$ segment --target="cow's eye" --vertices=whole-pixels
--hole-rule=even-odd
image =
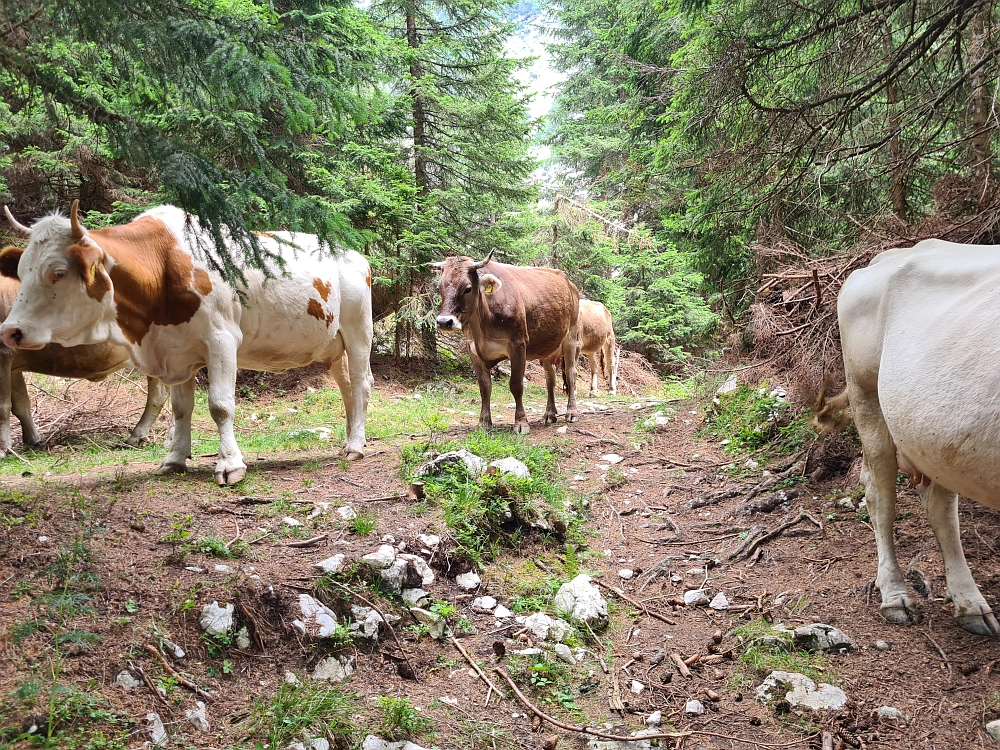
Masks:
[[[50,279],[52,283],[55,283],[67,276],[67,270],[63,268],[57,268],[50,271]]]
[[[472,289],[472,286],[470,285],[466,287],[463,293],[463,294],[467,294],[471,293]]]

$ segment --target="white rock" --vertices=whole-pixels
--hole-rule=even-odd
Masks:
[[[322,573],[326,574],[335,573],[341,569],[346,558],[345,554],[341,553],[325,559],[314,564],[313,567]]]
[[[709,599],[705,591],[701,589],[686,591],[683,595],[683,599],[686,606],[697,606],[709,604]]]
[[[738,380],[736,374],[730,374],[723,384],[718,387],[717,395],[722,395],[735,390],[738,386]]]
[[[195,566],[185,566],[185,570],[190,572],[197,573],[204,573],[205,569],[201,567]]]
[[[206,733],[210,731],[210,727],[206,713],[206,707],[205,703],[197,700],[195,709],[189,709],[185,711],[185,716],[190,723],[194,725],[199,732]]]
[[[474,571],[469,571],[469,572],[456,576],[455,583],[462,589],[466,591],[474,591],[481,583],[481,577]]]
[[[729,603],[724,593],[719,592],[712,600],[709,605],[710,608],[716,610],[725,610],[729,608]]]
[[[623,568],[618,571],[618,576],[624,580],[628,580],[634,577],[634,571],[627,568]]]
[[[502,474],[512,475],[521,479],[527,479],[531,476],[528,467],[521,461],[513,457],[506,458],[492,461],[488,466],[496,468]]]
[[[904,712],[894,707],[888,706],[882,706],[877,709],[877,715],[882,719],[893,721],[897,721],[903,723],[907,723],[909,719]]]
[[[168,744],[169,738],[161,718],[157,713],[148,713],[146,717],[148,724],[148,728],[151,738],[153,746],[158,747],[163,747]]]
[[[299,679],[295,673],[287,670],[286,669],[283,679],[286,684],[296,685],[301,684]]]
[[[328,740],[324,738],[314,738],[309,740],[309,744],[307,750],[330,750],[330,745]]]
[[[141,686],[142,682],[133,677],[127,670],[123,670],[116,677],[113,683],[116,687],[119,687],[125,690],[130,690]]]
[[[245,651],[250,649],[252,644],[247,627],[243,627],[236,633],[236,645],[237,649]]]
[[[477,612],[488,613],[495,609],[497,605],[497,601],[494,597],[486,596],[475,598],[472,603],[472,609]]]
[[[422,534],[417,537],[419,541],[427,547],[434,549],[440,542],[440,537],[432,534]]]
[[[571,665],[575,665],[576,661],[570,648],[566,645],[562,643],[559,643],[554,646],[554,651],[557,656],[565,662]]]
[[[793,708],[807,708],[815,711],[840,709],[846,704],[847,696],[841,689],[823,682],[817,686],[814,681],[799,673],[780,671],[773,671],[756,690],[757,699],[763,702],[769,702],[776,699],[783,699]]]
[[[637,680],[632,680],[630,687],[630,692],[638,696],[645,690],[645,685]]]
[[[160,644],[163,651],[167,653],[176,659],[183,659],[186,655],[184,650],[179,646],[166,637],[162,637],[160,640]]]
[[[385,569],[392,565],[396,557],[396,551],[394,547],[387,544],[382,544],[377,551],[363,556],[361,561],[373,568],[380,570]]]
[[[465,449],[456,451],[446,452],[419,467],[415,472],[415,476],[435,475],[441,472],[446,465],[459,463],[464,464],[469,474],[474,477],[482,474],[486,469],[487,464],[485,460]]]
[[[567,428],[564,424],[564,426],[559,427],[556,429],[556,433],[562,435],[563,435],[567,433]]]
[[[852,511],[856,510],[856,507],[852,499],[848,497],[839,499],[836,503],[837,507],[846,509]]]
[[[692,715],[702,715],[705,711],[705,707],[701,701],[694,699],[687,701],[685,707],[685,714]]]
[[[523,649],[509,652],[516,655],[527,656],[532,656],[544,654],[545,652],[543,649],[535,647]]]
[[[1000,720],[995,720],[985,724],[985,729],[992,739],[999,743],[1000,743]]]
[[[233,616],[235,608],[231,602],[220,606],[216,600],[203,607],[199,620],[200,627],[210,636],[221,636],[228,632],[233,626]]]
[[[448,696],[442,696],[438,699],[444,704],[453,706],[458,707],[459,703],[458,699]]]
[[[410,554],[399,554],[398,558],[409,561],[422,579],[421,586],[429,586],[435,582],[435,575],[433,571],[426,561],[418,555]]]
[[[606,620],[608,616],[608,606],[597,587],[593,585],[591,577],[585,574],[581,574],[561,586],[554,598],[554,606],[561,612],[568,614],[571,618],[585,622],[598,622]]]
[[[380,626],[384,621],[381,615],[373,608],[351,605],[352,621],[349,626],[349,630],[368,640],[374,640],[378,638]],[[401,619],[398,615],[387,614],[386,618],[392,625]]]
[[[332,636],[337,630],[338,624],[336,614],[326,606],[308,594],[299,593],[300,618],[293,621],[293,627],[302,634],[314,638],[326,638]]]
[[[365,736],[362,746],[362,750],[425,750],[424,748],[409,741],[404,741],[390,742],[372,735]]]
[[[614,453],[609,453],[601,456],[601,460],[609,464],[615,464],[619,463],[625,459],[621,456]]]
[[[347,521],[355,519],[358,515],[354,508],[348,504],[337,508],[336,512],[342,519]]]
[[[751,458],[744,463],[745,467],[751,470],[755,470],[759,468],[759,465],[757,461]]]
[[[511,617],[513,615],[512,611],[505,607],[504,605],[500,604],[493,611],[494,616],[499,619],[503,619]]]
[[[875,648],[880,651],[886,652],[891,650],[891,645],[887,642],[883,640],[877,640],[874,644]]]
[[[411,588],[407,589],[402,589],[401,596],[405,604],[411,607],[421,607],[426,605],[429,601],[429,596],[428,592],[421,588]]]
[[[230,566],[222,564],[215,564],[214,567],[214,572],[221,573],[230,573],[234,570]]]
[[[355,656],[351,655],[336,657],[332,656],[322,659],[316,666],[312,675],[313,679],[318,680],[324,680],[334,682],[341,682],[354,673],[355,669]]]
[[[391,535],[387,534],[382,537],[380,541],[386,544],[395,545],[397,540]]]
[[[410,566],[410,562],[404,559],[396,558],[390,566],[380,571],[383,585],[387,591],[398,595],[406,585],[408,581]]]
[[[654,727],[662,725],[662,711],[654,711],[646,718],[644,723],[650,727]]]
[[[411,608],[410,611],[419,623],[427,627],[430,636],[438,640],[443,640],[446,623],[445,618],[437,614],[421,608]]]
[[[299,527],[303,525],[302,522],[292,517],[283,517],[281,520],[282,524],[292,527]]]
[[[562,619],[552,618],[543,613],[537,613],[525,618],[524,623],[538,639],[554,642],[563,642],[572,632],[572,627]]]
[[[801,626],[794,630],[794,639],[797,646],[808,650],[829,652],[834,651],[842,652],[855,650],[856,645],[853,639],[842,631],[835,627],[820,623]]]

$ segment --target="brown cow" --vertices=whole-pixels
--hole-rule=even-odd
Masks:
[[[85,379],[98,381],[131,364],[128,351],[123,347],[106,344],[64,347],[54,343],[39,350],[10,350],[0,345],[0,456],[12,450],[11,423],[10,416],[12,411],[21,424],[23,443],[27,446],[37,446],[42,440],[31,417],[31,405],[23,373],[33,372],[60,377]],[[125,443],[130,446],[137,446],[146,439],[168,396],[167,388],[157,379],[148,377],[146,406],[138,423]],[[19,281],[0,276],[0,322],[6,319],[20,286]]]
[[[590,366],[591,374],[590,396],[596,395],[598,388],[598,359],[596,355],[600,354],[600,370],[609,381],[610,395],[616,395],[619,358],[611,315],[605,306],[599,302],[588,300],[580,300],[579,328],[582,354],[586,355]]]
[[[522,267],[490,262],[492,251],[487,258],[478,262],[468,257],[453,257],[430,266],[443,271],[439,286],[443,306],[436,322],[440,331],[463,331],[469,345],[471,359],[480,389],[482,404],[479,424],[484,430],[492,427],[490,404],[492,385],[490,370],[502,360],[509,359],[511,364],[510,390],[515,400],[515,433],[526,434],[529,430],[522,399],[525,365],[528,360],[538,359],[546,372],[547,399],[545,425],[558,421],[554,395],[556,362],[563,357],[567,363],[568,395],[566,418],[568,422],[576,421],[576,364],[580,349],[578,325],[579,291],[563,272],[554,269]]]

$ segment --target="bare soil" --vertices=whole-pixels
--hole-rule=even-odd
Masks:
[[[610,412],[586,413],[562,435],[531,416],[531,441],[557,442],[567,483],[589,499],[588,546],[582,568],[665,619],[661,622],[611,595],[615,613],[601,642],[608,646],[608,672],[593,658],[569,670],[577,712],[546,702],[547,694],[520,680],[529,697],[565,723],[599,722],[609,734],[629,734],[655,709],[685,738],[664,741],[664,747],[688,748],[821,747],[821,732],[831,733],[836,748],[990,748],[983,724],[1000,716],[994,667],[1000,658],[1000,643],[965,633],[953,621],[939,554],[915,494],[902,491],[896,533],[900,562],[921,589],[924,623],[910,627],[890,626],[879,617],[873,532],[862,516],[836,506],[837,499],[858,494],[856,474],[835,470],[785,491],[794,497],[769,512],[746,512],[746,495],[761,479],[760,469],[737,479],[722,467],[745,462],[697,434],[704,425],[698,402],[673,403],[677,416],[634,448],[636,422],[651,413],[620,398]],[[33,618],[32,597],[48,589],[58,554],[84,538],[92,556],[86,568],[99,576],[94,615],[80,624],[101,637],[95,647],[68,648],[59,679],[91,693],[136,722],[130,746],[142,747],[147,712],[160,712],[176,746],[241,747],[239,723],[253,697],[273,695],[289,670],[303,676],[331,649],[301,639],[291,627],[298,593],[313,590],[313,563],[341,551],[353,559],[376,549],[384,534],[418,551],[418,534],[449,535],[439,512],[408,501],[398,448],[406,437],[392,444],[373,443],[365,460],[347,465],[327,451],[248,457],[271,497],[293,497],[299,519],[316,502],[346,503],[378,514],[378,529],[368,536],[353,535],[334,513],[309,522],[308,536],[328,535],[310,548],[282,546],[295,539],[275,533],[283,514],[269,515],[268,506],[240,504],[244,491],[213,486],[213,457],[196,457],[186,476],[153,477],[154,464],[130,464],[79,475],[30,476],[6,481],[0,512],[9,522],[0,540],[0,696],[16,691],[51,653],[50,639],[38,635],[13,644],[14,627]],[[379,649],[356,648],[357,672],[343,687],[360,695],[356,723],[374,731],[369,696],[408,696],[434,723],[436,735],[417,744],[443,748],[540,747],[587,747],[582,736],[533,721],[525,707],[509,697],[492,696],[451,642],[415,637],[405,616],[397,629],[418,679],[399,677],[399,654],[386,638]],[[762,677],[741,664],[733,629],[763,617],[789,626],[817,622],[835,625],[856,639],[857,652],[827,657],[824,668],[850,698],[846,708],[831,714],[801,717],[757,703],[752,690]],[[196,696],[180,687],[165,704],[146,686],[126,692],[112,686],[116,674],[132,664],[156,679],[166,674],[145,651],[155,624],[188,653],[176,666],[209,693],[210,735],[199,735],[183,718]],[[444,553],[434,560],[438,575],[430,593],[453,602],[479,632],[462,638],[463,645],[488,672],[498,664],[493,644],[520,630],[471,611],[471,597],[453,582],[469,565]],[[557,542],[534,535],[481,571],[483,583],[476,595],[492,595],[507,606],[527,568],[561,574],[566,550]],[[987,599],[1000,602],[997,513],[962,501],[965,555]],[[237,602],[237,619],[256,636],[250,650],[228,649],[232,674],[219,674],[224,659],[209,655],[196,620],[203,604],[214,600]],[[175,545],[160,542],[188,515],[195,535],[250,541],[250,556],[222,561],[194,552],[181,559]],[[729,560],[745,531],[758,524],[771,531],[805,511],[823,525],[803,522],[762,546],[749,560]],[[684,590],[701,586],[725,593],[732,609],[721,612],[677,603]],[[414,375],[380,366],[375,388],[409,390]],[[690,678],[680,674],[668,655],[723,657],[692,665]],[[315,373],[289,379],[284,388],[332,386]],[[459,438],[475,429],[474,419],[457,413],[448,437]],[[908,724],[880,720],[875,710],[887,704],[907,714]],[[735,492],[716,503],[691,509],[689,502],[730,487]],[[597,468],[601,456],[614,451],[625,459],[606,473]],[[705,703],[706,713],[688,718],[683,707],[693,697]],[[32,720],[27,715],[0,717],[0,727]],[[628,691],[633,679],[646,686],[639,696]],[[624,582],[617,573],[625,567],[637,574]],[[888,652],[873,647],[879,639],[890,644]],[[440,697],[457,698],[457,707],[441,703]],[[253,381],[261,392],[274,383]],[[669,657],[653,664],[657,650]],[[610,708],[617,696],[625,710]],[[127,408],[142,397],[131,393]]]

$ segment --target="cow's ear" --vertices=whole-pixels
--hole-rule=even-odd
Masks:
[[[111,288],[111,281],[104,266],[105,252],[93,242],[83,242],[69,246],[68,255],[70,260],[81,274],[89,297],[100,301]]]
[[[484,273],[479,275],[481,287],[486,294],[491,294],[501,289],[503,285],[502,281],[497,277],[490,273]]]
[[[10,246],[5,248],[0,253],[0,275],[18,280],[18,265],[21,257],[24,251],[23,248]]]

